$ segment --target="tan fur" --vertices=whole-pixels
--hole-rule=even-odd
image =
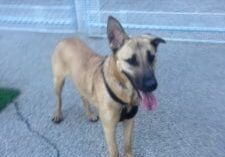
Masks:
[[[52,57],[52,69],[54,77],[54,84],[55,92],[57,100],[56,105],[56,110],[53,116],[53,122],[59,122],[62,120],[61,103],[61,93],[64,80],[66,76],[70,76],[74,81],[76,87],[80,94],[82,98],[86,113],[90,120],[96,121],[96,118],[90,110],[90,103],[94,105],[97,109],[100,117],[103,124],[103,128],[106,136],[107,143],[109,147],[110,156],[115,157],[118,155],[118,152],[115,140],[115,132],[116,126],[119,120],[120,112],[121,109],[119,108],[117,103],[112,100],[108,94],[103,83],[102,77],[100,71],[100,65],[104,58],[94,53],[82,42],[78,39],[74,39],[70,38],[63,41],[59,43]],[[121,90],[119,83],[120,82],[126,86],[128,80],[117,71],[115,63],[113,60],[113,55],[105,60],[105,67],[104,71],[107,76],[107,80],[112,86],[113,91],[118,94],[121,99],[127,102],[131,102],[131,95],[133,91],[129,91],[130,89]],[[129,147],[129,144],[126,144],[126,147]],[[111,68],[112,66],[112,70],[106,70]],[[115,73],[115,77],[113,76]]]
[[[132,84],[122,71],[124,71],[132,76],[138,76],[142,74],[145,67],[150,66],[147,68],[153,68],[153,66],[149,64],[146,58],[146,51],[150,50],[153,55],[155,55],[155,49],[149,42],[155,38],[148,35],[133,38],[129,38],[122,29],[116,20],[111,17],[108,23],[109,34],[111,28],[116,36],[116,40],[109,44],[112,48],[116,48],[120,47],[116,54],[112,54],[106,58],[103,57],[95,53],[89,48],[82,41],[77,38],[69,38],[62,41],[58,44],[52,56],[52,70],[54,78],[54,86],[56,98],[56,109],[52,117],[53,122],[58,123],[62,120],[62,101],[61,94],[65,78],[67,76],[71,77],[74,82],[76,88],[79,92],[87,115],[90,121],[98,121],[98,116],[90,109],[92,104],[97,110],[102,123],[110,157],[119,157],[118,147],[116,141],[116,128],[119,121],[122,108],[109,94],[104,83],[101,69],[103,69],[104,75],[107,82],[113,92],[120,99],[128,103],[127,108],[130,109],[133,105],[137,105],[138,96]],[[133,157],[132,148],[132,132],[134,123],[134,119],[123,120],[124,131],[124,135],[125,157]],[[126,59],[130,58],[133,54],[137,55],[140,65],[135,67],[127,64]],[[110,36],[108,40],[111,40]]]

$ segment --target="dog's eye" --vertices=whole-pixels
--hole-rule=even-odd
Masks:
[[[151,54],[151,53],[148,49],[147,54],[147,58],[149,63],[152,63],[154,60],[155,56]]]
[[[135,54],[133,55],[132,56],[132,57],[128,59],[124,60],[129,64],[135,66],[139,65],[138,64],[137,58]]]

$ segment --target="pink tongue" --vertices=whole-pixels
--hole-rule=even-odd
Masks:
[[[141,97],[140,104],[141,102],[141,106],[142,104],[146,110],[150,110],[155,111],[157,106],[157,103],[156,98],[151,92],[147,93],[146,93],[139,91]]]

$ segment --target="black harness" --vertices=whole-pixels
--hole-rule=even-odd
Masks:
[[[105,78],[103,67],[104,67],[105,58],[101,64],[102,65],[101,68],[101,73],[103,78],[104,84],[107,90],[107,91],[112,99],[121,105],[122,109],[120,116],[120,121],[124,121],[124,120],[133,118],[137,113],[138,111],[138,106],[134,105],[136,106],[132,106],[130,110],[128,112],[128,107],[127,109],[128,103],[125,102],[118,97],[117,96],[112,90],[108,84]]]

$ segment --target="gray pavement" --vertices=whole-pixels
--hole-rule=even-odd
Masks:
[[[63,107],[64,121],[58,125],[54,125],[51,121],[51,116],[54,110],[54,98],[52,86],[52,79],[50,63],[50,56],[57,42],[61,39],[68,36],[73,36],[73,34],[48,34],[0,31],[0,86],[7,86],[19,88],[22,92],[19,98],[0,113],[0,156],[3,157],[76,157],[103,157],[107,156],[107,149],[100,122],[94,124],[89,122],[84,114],[83,108],[79,97],[70,80],[66,81],[65,88],[63,92]],[[134,153],[136,157],[224,157],[225,151],[225,104],[225,58],[224,56],[225,44],[215,44],[183,42],[169,42],[160,47],[158,52],[157,73],[159,84],[156,94],[158,99],[158,108],[155,113],[147,112],[142,109],[138,112],[134,132]],[[93,49],[102,54],[107,54],[109,51],[107,44],[106,39],[93,39],[82,37]],[[123,151],[122,134],[122,128],[120,123],[118,130],[118,140],[121,156]]]

